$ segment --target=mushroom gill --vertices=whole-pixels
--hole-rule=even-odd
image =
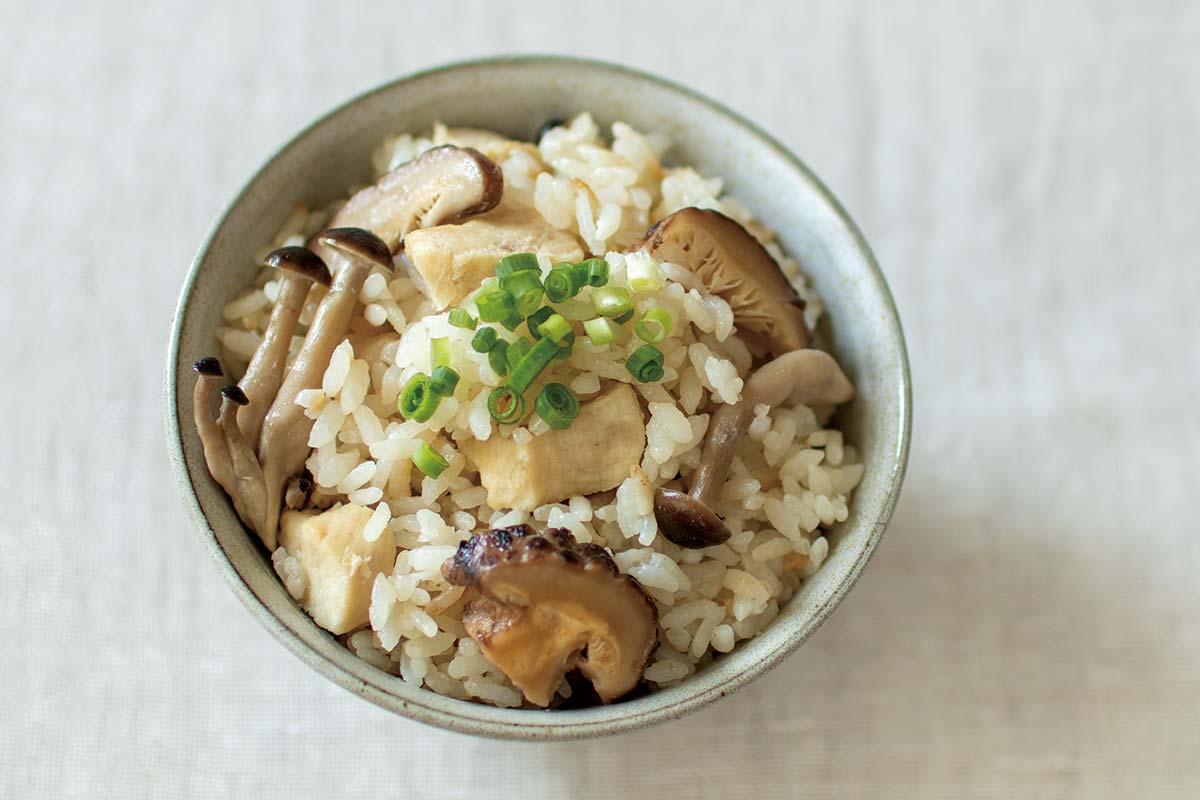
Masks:
[[[468,633],[478,642],[484,655],[520,689],[529,703],[547,707],[566,674],[576,668],[590,681],[603,703],[614,701],[637,686],[657,642],[657,610],[637,579],[620,573],[606,551],[595,544],[579,544],[568,531],[554,528],[540,535],[526,524],[477,534],[460,544],[458,552],[442,565],[443,576],[452,584],[472,587],[481,595],[466,606],[462,619]]]

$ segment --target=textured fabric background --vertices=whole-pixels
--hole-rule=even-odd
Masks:
[[[748,3],[505,3],[0,3],[0,213],[8,242],[0,291],[3,512],[0,516],[0,797],[413,797],[688,797],[1183,798],[1200,796],[1200,525],[1196,524],[1200,317],[1200,10],[1195,3]],[[860,584],[809,645],[755,686],[681,722],[617,739],[533,746],[471,739],[394,718],[320,678],[272,641],[225,587],[184,517],[164,451],[160,391],[169,317],[189,261],[215,215],[254,167],[298,127],[354,93],[412,70],[470,56],[541,50],[619,59],[698,88],[753,118],[801,155],[834,189],[866,232],[893,287],[908,332],[915,382],[915,431],[908,481],[890,532]]]

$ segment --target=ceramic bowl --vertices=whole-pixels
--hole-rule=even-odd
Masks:
[[[184,283],[173,323],[165,384],[165,410],[170,453],[190,516],[228,584],[258,621],[305,663],[355,694],[405,717],[464,733],[529,740],[573,739],[627,731],[679,717],[736,691],[774,667],[813,633],[854,585],[885,530],[899,493],[906,463],[910,425],[910,381],[901,327],[887,285],[863,236],[832,194],[798,158],[748,121],[711,100],[670,82],[609,64],[558,57],[511,57],[451,65],[404,78],[351,100],[301,131],[258,170],[223,212],[201,246]],[[344,192],[348,184],[369,182],[371,149],[390,131],[427,131],[435,121],[486,128],[529,140],[546,120],[564,118],[588,109],[604,131],[616,120],[668,135],[673,143],[667,162],[696,165],[706,175],[723,177],[727,190],[777,233],[785,249],[799,259],[827,305],[831,348],[859,391],[837,420],[866,463],[865,477],[853,496],[850,519],[831,533],[831,556],[759,637],[749,640],[678,685],[607,706],[561,711],[502,709],[448,698],[410,685],[359,660],[301,611],[274,573],[267,553],[239,522],[226,496],[208,475],[192,419],[192,362],[213,351],[221,307],[254,279],[254,251],[269,241],[295,204],[323,205]]]

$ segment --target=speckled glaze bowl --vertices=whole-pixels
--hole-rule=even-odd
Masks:
[[[806,640],[852,588],[884,532],[899,494],[907,459],[911,414],[910,379],[901,327],[887,285],[862,235],[831,193],[802,162],[751,123],[709,99],[669,82],[613,65],[559,57],[513,57],[451,65],[404,78],[349,101],[306,128],[269,159],[224,210],[200,248],[181,291],[170,341],[164,388],[168,445],[187,509],[223,576],[247,608],[281,643],[324,676],[373,703],[419,721],[470,734],[529,740],[566,740],[618,733],[677,718],[733,692],[767,672]],[[831,556],[765,631],[679,685],[608,706],[562,711],[503,709],[452,699],[412,686],[361,661],[318,626],[294,602],[274,572],[266,551],[240,524],[226,496],[207,473],[199,439],[192,425],[191,363],[213,351],[221,306],[254,279],[254,251],[270,239],[297,202],[325,205],[352,183],[370,182],[369,153],[388,132],[428,130],[434,122],[489,128],[528,140],[545,120],[566,117],[588,109],[604,130],[618,119],[644,130],[665,132],[673,143],[668,162],[693,164],[706,174],[724,178],[728,190],[778,233],[783,247],[799,259],[829,308],[824,334],[859,394],[837,420],[866,462],[865,477],[853,496],[850,519],[831,534]]]

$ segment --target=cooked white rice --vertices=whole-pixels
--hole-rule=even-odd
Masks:
[[[460,622],[463,589],[444,582],[439,567],[472,532],[517,523],[566,528],[579,540],[605,546],[621,570],[637,578],[657,603],[660,614],[659,644],[644,680],[659,687],[683,681],[715,656],[762,631],[829,552],[822,530],[847,519],[849,498],[864,473],[854,448],[808,407],[758,407],[717,507],[733,534],[727,543],[702,550],[684,550],[659,536],[652,508],[654,488],[683,475],[685,484],[698,462],[710,415],[699,410],[737,401],[752,362],[727,305],[684,268],[621,252],[639,240],[653,222],[687,205],[718,209],[758,235],[806,300],[810,326],[822,310],[797,268],[743,206],[722,195],[721,179],[704,177],[691,167],[665,167],[659,162],[668,142],[616,122],[608,145],[588,113],[546,134],[536,149],[513,149],[503,162],[505,206],[533,207],[552,225],[577,233],[591,252],[607,258],[613,285],[626,285],[629,267],[661,275],[662,290],[638,304],[663,306],[678,322],[662,345],[666,371],[661,383],[632,384],[648,404],[647,446],[640,466],[603,505],[581,495],[528,513],[488,506],[486,491],[459,448],[463,441],[506,435],[523,441],[548,430],[535,415],[522,428],[497,429],[485,408],[487,393],[501,381],[469,343],[471,333],[449,325],[446,313],[437,314],[404,272],[372,274],[361,290],[362,307],[349,336],[332,357],[320,389],[302,392],[296,400],[315,421],[309,441],[317,505],[348,502],[375,508],[363,535],[368,541],[390,534],[401,548],[392,572],[374,579],[368,628],[345,636],[347,646],[367,662],[441,694],[506,706],[520,705],[522,695],[481,653]],[[430,337],[449,337],[463,401],[448,397],[425,424],[399,418],[395,400],[412,373],[429,370]],[[253,287],[227,305],[218,338],[226,360],[243,366],[257,346],[279,289],[265,269]],[[623,363],[634,344],[596,347],[580,336],[568,362],[551,369],[585,400],[606,381],[633,382]],[[453,142],[440,124],[429,137],[389,136],[372,157],[377,173],[393,168],[433,146]],[[338,203],[324,210],[296,209],[264,252],[288,244],[301,244],[321,229]],[[436,481],[413,470],[409,457],[423,440],[445,456],[450,465]],[[276,570],[293,597],[304,595],[304,574],[282,547],[272,555]],[[567,300],[560,313],[583,319],[589,308]],[[301,321],[309,322],[322,291],[315,287]]]

